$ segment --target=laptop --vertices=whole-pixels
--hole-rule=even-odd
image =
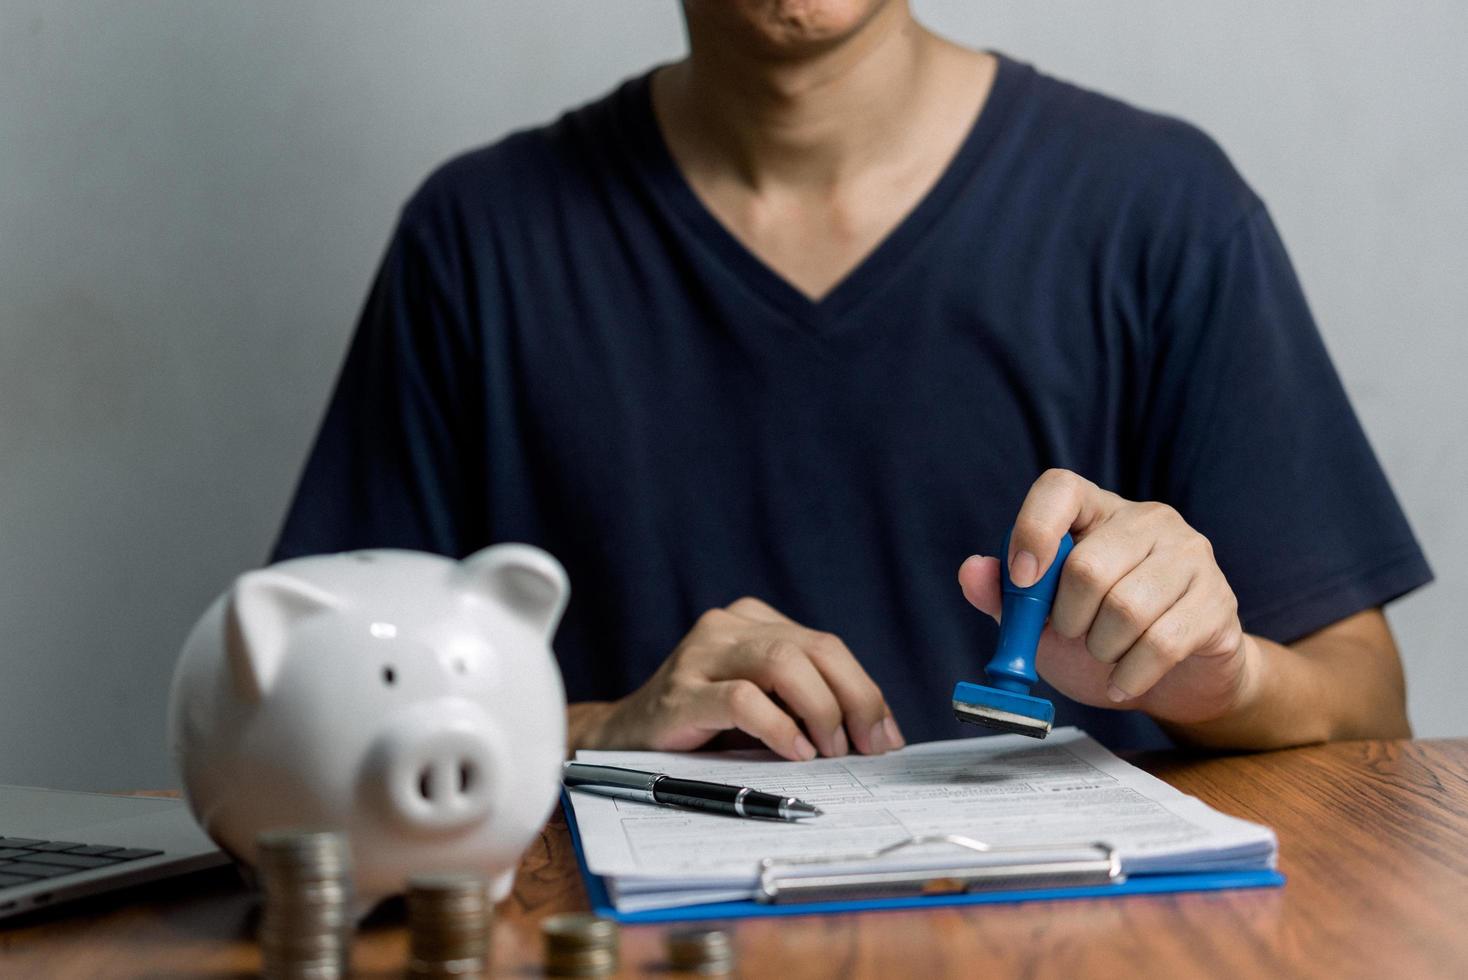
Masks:
[[[0,785],[0,919],[84,896],[229,863],[228,859],[197,826],[182,800],[107,795]]]

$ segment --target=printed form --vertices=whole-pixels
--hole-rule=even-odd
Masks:
[[[1116,848],[1126,874],[1267,868],[1274,865],[1277,841],[1269,828],[1223,814],[1119,759],[1076,728],[1066,728],[1039,742],[1013,734],[920,744],[886,755],[785,762],[765,752],[705,753],[579,752],[576,760],[738,785],[805,800],[822,808],[822,816],[795,822],[756,820],[676,809],[573,790],[570,795],[588,869],[604,877],[618,910],[629,911],[753,897],[761,859],[800,860],[856,857],[916,837],[957,834],[999,847],[1032,846],[1074,853],[1076,846],[1104,842]],[[931,850],[895,867],[921,867],[935,860]]]

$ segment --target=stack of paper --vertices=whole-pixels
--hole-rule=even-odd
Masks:
[[[574,791],[570,795],[586,864],[592,873],[603,876],[618,912],[634,912],[754,898],[761,859],[801,860],[858,856],[913,837],[957,834],[997,846],[1035,846],[1073,854],[1078,846],[1101,841],[1115,847],[1126,875],[1272,869],[1277,843],[1270,828],[1225,815],[1119,759],[1077,729],[1059,729],[1043,742],[1007,735],[914,745],[884,756],[782,762],[765,753],[677,754],[646,752],[579,752],[577,760],[739,785],[802,799],[823,808],[825,815],[795,823],[753,820],[680,810]],[[914,871],[932,864],[932,853],[887,857],[871,866],[894,870],[893,860],[906,861]]]

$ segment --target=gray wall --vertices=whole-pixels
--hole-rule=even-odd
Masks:
[[[260,561],[275,530],[397,207],[426,171],[449,154],[597,95],[628,74],[682,51],[681,27],[673,1],[406,4],[361,0],[268,4],[191,0],[99,4],[54,0],[0,0],[0,781],[98,788],[173,785],[161,740],[166,686],[177,648],[197,612],[238,572]],[[1468,32],[1468,7],[1460,3],[1076,1],[918,2],[919,14],[964,41],[1003,49],[1063,76],[1193,120],[1215,134],[1273,209],[1357,407],[1436,567],[1439,583],[1391,610],[1408,665],[1413,718],[1421,735],[1467,734],[1459,620],[1468,574],[1468,520],[1459,504],[1468,475],[1468,401],[1459,385],[1468,360],[1468,87],[1458,46]]]

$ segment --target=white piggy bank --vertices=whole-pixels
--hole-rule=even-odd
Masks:
[[[359,915],[404,888],[408,876],[426,871],[467,870],[489,875],[495,901],[509,893],[518,859],[543,824],[557,797],[566,736],[564,688],[548,645],[569,597],[566,574],[553,557],[531,546],[507,544],[487,548],[460,562],[410,551],[378,550],[296,559],[245,574],[207,610],[185,643],[170,695],[170,743],[190,807],[207,833],[233,857],[253,867],[255,838],[262,829],[299,826],[339,829],[350,835]]]

